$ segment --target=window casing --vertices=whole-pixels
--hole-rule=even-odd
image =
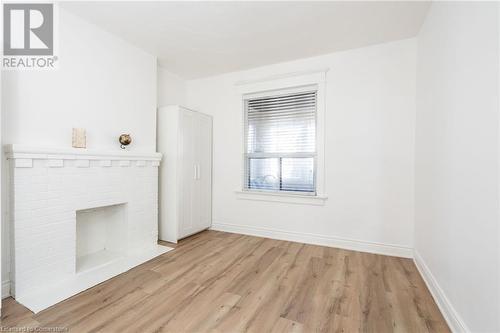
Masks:
[[[285,193],[305,195],[317,195],[317,98],[318,93],[317,89],[309,87],[297,91],[277,91],[267,94],[257,96],[244,96],[245,137],[244,158],[245,162],[244,181],[244,190]]]

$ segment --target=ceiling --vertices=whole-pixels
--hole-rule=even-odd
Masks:
[[[131,2],[113,1],[109,2],[61,2],[61,7],[123,38],[157,56],[161,66],[187,79],[196,78],[256,67],[269,64],[371,45],[415,36],[421,27],[430,2],[374,2],[257,2],[177,2],[139,1]]]

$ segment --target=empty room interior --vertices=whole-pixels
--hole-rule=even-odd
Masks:
[[[376,332],[449,332],[500,333],[500,2],[459,1],[63,1],[2,2],[1,141],[1,332]]]

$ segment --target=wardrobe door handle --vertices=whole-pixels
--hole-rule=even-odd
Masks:
[[[198,165],[194,164],[194,180],[198,179],[197,176],[197,166]]]

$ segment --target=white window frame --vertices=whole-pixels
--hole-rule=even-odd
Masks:
[[[323,205],[327,198],[325,184],[325,123],[326,117],[325,113],[326,105],[326,76],[328,69],[319,70],[273,76],[261,79],[240,82],[236,83],[241,102],[242,130],[242,145],[241,184],[240,188],[236,192],[238,198],[242,199],[285,202],[304,204]],[[255,189],[246,189],[246,183],[245,171],[246,163],[246,156],[245,152],[246,146],[246,120],[245,99],[305,91],[317,90],[316,121],[316,146],[315,169],[315,182],[316,192],[309,194],[299,194],[295,192],[261,190]]]

